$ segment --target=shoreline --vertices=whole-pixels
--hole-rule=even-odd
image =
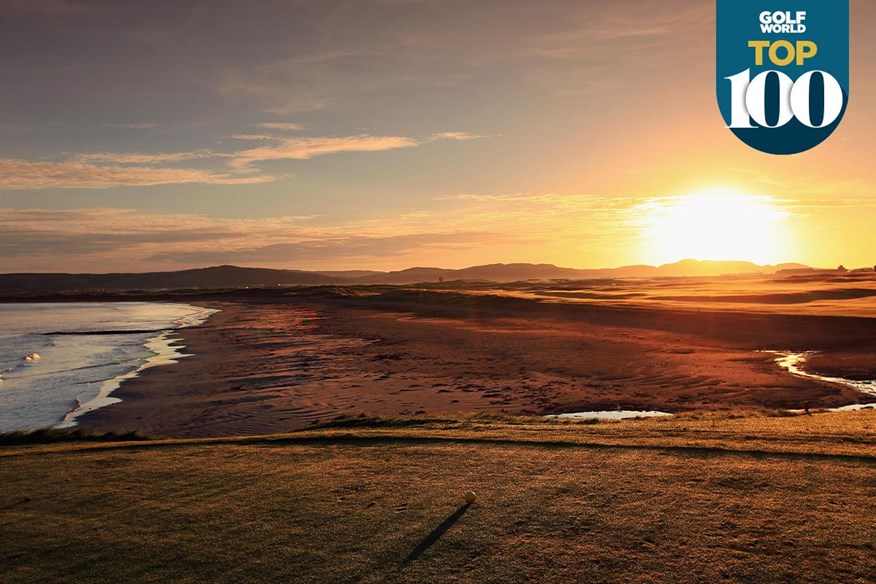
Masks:
[[[671,331],[630,328],[510,314],[479,314],[465,318],[410,306],[386,307],[310,298],[283,297],[271,299],[198,301],[198,306],[221,309],[202,325],[176,331],[190,356],[174,367],[154,367],[125,382],[114,394],[123,401],[79,417],[81,427],[99,430],[139,430],[172,437],[202,437],[267,434],[298,429],[342,415],[409,416],[481,412],[534,416],[617,410],[674,412],[744,409],[799,409],[806,402],[825,409],[868,401],[851,388],[793,376],[779,368],[772,355],[759,354],[741,345]]]
[[[191,353],[184,353],[185,345],[181,344],[180,331],[190,327],[200,326],[217,312],[209,308],[195,305],[186,305],[200,310],[194,313],[180,317],[170,323],[170,328],[155,330],[156,336],[148,338],[143,345],[151,354],[136,368],[101,382],[101,387],[96,395],[84,403],[76,397],[76,406],[65,414],[59,423],[52,427],[58,429],[66,429],[78,427],[80,418],[98,410],[123,402],[119,394],[125,383],[139,377],[146,371],[153,368],[178,364],[181,360],[193,356]],[[106,331],[82,333],[76,332],[57,333],[71,336],[82,334],[108,334]],[[135,332],[140,331],[113,331],[113,334]]]
[[[123,400],[117,395],[125,382],[137,378],[145,371],[151,368],[179,363],[179,360],[192,356],[191,354],[179,352],[186,346],[175,346],[179,339],[170,338],[174,331],[165,331],[147,340],[144,346],[153,353],[137,368],[102,382],[98,394],[87,402],[83,403],[77,398],[77,406],[65,414],[61,422],[53,427],[59,429],[76,427],[78,418],[99,409],[119,403]]]

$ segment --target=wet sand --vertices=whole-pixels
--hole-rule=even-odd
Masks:
[[[828,351],[820,357],[821,365],[842,369],[842,361],[831,361],[831,351],[859,350],[876,339],[876,319],[756,314],[684,312],[618,307],[571,306],[522,300],[401,290],[365,297],[322,292],[306,295],[258,294],[245,299],[191,303],[223,310],[200,327],[181,330],[182,343],[193,356],[173,366],[149,369],[113,394],[123,401],[80,418],[81,426],[98,429],[137,429],[168,436],[219,436],[264,434],[299,428],[343,414],[405,415],[474,412],[542,415],[605,410],[653,410],[671,412],[757,408],[835,407],[874,400],[847,387],[792,376],[777,366],[773,355],[756,352],[760,349],[818,349]]]

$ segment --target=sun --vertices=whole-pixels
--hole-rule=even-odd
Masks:
[[[768,196],[752,195],[726,188],[712,188],[699,191],[686,196],[668,197],[652,200],[638,207],[639,223],[642,227],[644,254],[652,264],[663,264],[690,258],[702,260],[745,260],[760,264],[776,264],[787,258],[790,247],[786,221],[788,214],[777,201]]]

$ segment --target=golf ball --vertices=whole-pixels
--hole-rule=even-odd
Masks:
[[[464,494],[464,498],[466,502],[466,503],[471,504],[476,500],[476,495],[473,491],[469,491]]]

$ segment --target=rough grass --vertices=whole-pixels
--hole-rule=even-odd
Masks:
[[[876,412],[779,418],[746,415],[583,425],[480,417],[335,423],[333,427],[262,438],[54,444],[0,448],[0,582],[522,582],[871,582],[876,569]],[[464,507],[461,494],[470,488],[480,495],[473,506]]]
[[[79,429],[74,430],[54,429],[41,429],[33,431],[19,431],[0,433],[0,446],[38,445],[71,442],[125,442],[150,440],[157,438],[140,431],[118,432],[97,432]]]

